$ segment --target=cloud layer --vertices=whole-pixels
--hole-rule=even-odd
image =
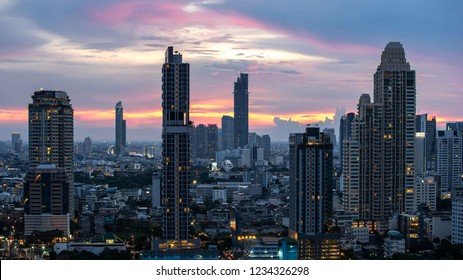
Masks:
[[[105,0],[101,1],[79,0],[60,1],[56,0],[31,1],[21,0],[0,0],[0,81],[2,85],[0,111],[0,139],[8,139],[12,129],[27,133],[27,105],[34,90],[41,88],[66,90],[70,96],[75,109],[76,141],[90,133],[92,138],[110,140],[107,134],[98,131],[111,131],[114,125],[113,109],[116,102],[122,100],[129,129],[128,140],[160,140],[161,70],[165,48],[172,44],[191,65],[191,117],[195,123],[220,123],[221,115],[233,115],[233,84],[239,72],[250,73],[250,129],[262,133],[270,133],[273,139],[287,140],[287,133],[279,133],[277,119],[301,123],[312,123],[334,117],[336,108],[342,107],[354,112],[360,93],[371,93],[373,87],[372,76],[379,62],[382,50],[388,41],[401,41],[405,48],[407,59],[418,74],[417,101],[419,112],[437,116],[438,121],[463,120],[459,102],[463,95],[461,48],[463,41],[459,27],[463,25],[463,18],[458,14],[463,8],[463,1],[434,2],[424,5],[419,1],[390,1],[378,3],[365,0],[330,3],[323,1],[284,1],[204,0],[200,1],[174,0],[151,1],[147,0]],[[154,132],[143,135],[142,130]]]

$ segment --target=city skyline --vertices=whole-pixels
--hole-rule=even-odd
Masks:
[[[90,136],[95,140],[112,140],[107,136],[113,134],[113,104],[120,99],[124,104],[128,126],[128,140],[160,140],[161,129],[160,90],[161,78],[151,70],[161,68],[164,47],[174,44],[181,53],[188,53],[189,62],[195,65],[192,71],[191,119],[196,123],[220,123],[221,115],[233,115],[233,98],[231,85],[239,72],[250,73],[250,131],[269,135],[276,141],[287,141],[287,132],[297,132],[299,122],[303,125],[332,118],[336,111],[344,113],[355,111],[357,96],[362,93],[372,93],[372,74],[379,61],[376,56],[388,41],[399,41],[403,43],[418,73],[417,80],[417,113],[437,117],[438,127],[443,128],[445,122],[462,120],[462,116],[455,99],[462,94],[460,46],[463,42],[457,27],[463,22],[458,13],[461,2],[418,5],[412,1],[405,4],[400,11],[390,8],[398,3],[348,2],[328,5],[317,2],[286,5],[282,2],[275,2],[270,5],[257,0],[252,3],[219,1],[106,1],[96,4],[90,1],[29,3],[5,0],[0,2],[0,12],[4,28],[0,58],[2,62],[2,103],[0,107],[0,134],[5,140],[15,131],[27,136],[27,103],[30,93],[42,87],[47,89],[60,88],[72,95],[75,112],[76,140]],[[369,22],[388,22],[373,28]]]

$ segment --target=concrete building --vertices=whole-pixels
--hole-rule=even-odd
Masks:
[[[221,122],[222,123],[221,127],[222,131],[222,150],[230,150],[234,149],[235,145],[234,144],[234,119],[233,117],[224,115]]]
[[[83,150],[84,154],[88,155],[92,154],[93,150],[93,145],[92,141],[90,137],[86,137],[84,141],[84,148]]]
[[[163,238],[165,241],[165,245],[171,248],[178,248],[188,245],[187,239],[189,238],[188,228],[190,224],[189,191],[191,182],[190,175],[190,137],[191,123],[189,119],[190,97],[190,86],[189,63],[182,62],[182,55],[169,46],[166,51],[165,56],[165,62],[162,67],[162,107],[163,111],[162,132],[162,153],[163,157],[161,190],[162,196],[161,205],[163,209]]]
[[[437,133],[436,128],[436,117],[430,117],[426,114],[422,114],[420,115],[416,115],[415,126],[415,131],[418,133],[424,133],[424,142],[423,144],[425,149],[425,153],[423,157],[425,162],[425,171],[431,172],[435,170],[436,152],[436,137]],[[422,174],[417,172],[416,174],[418,175]],[[425,173],[421,173],[424,175]]]
[[[393,230],[391,230],[387,232],[388,236],[388,237],[384,239],[383,247],[384,253],[384,257],[387,258],[391,258],[394,254],[399,253],[405,253],[405,240],[400,232]]]
[[[381,61],[374,76],[374,85],[373,102],[368,94],[363,94],[359,99],[357,119],[352,122],[352,134],[351,141],[358,141],[358,149],[355,144],[350,154],[358,152],[359,170],[354,169],[352,174],[347,174],[344,178],[359,175],[359,191],[358,213],[360,219],[379,221],[381,225],[386,226],[392,213],[410,213],[413,208],[413,192],[415,176],[414,169],[415,116],[416,106],[416,82],[415,71],[411,69],[405,57],[405,52],[401,44],[397,42],[389,42],[382,54]],[[350,183],[344,179],[344,188],[356,192],[357,186],[345,186]],[[387,231],[387,227],[382,227],[381,232]],[[349,211],[357,207],[350,206]],[[347,154],[343,151],[343,158]],[[358,184],[355,180],[352,184]]]
[[[450,194],[453,197],[459,197],[463,196],[463,190],[462,153],[463,145],[462,138],[456,131],[450,130],[445,131],[438,131],[437,146],[437,173],[440,177],[440,193],[441,197],[445,197]]]
[[[451,240],[452,244],[463,244],[463,198],[452,199],[452,223]]]
[[[21,153],[23,149],[23,142],[21,138],[21,136],[19,132],[15,132],[11,134],[12,140],[11,148],[12,152],[17,153]]]
[[[24,188],[26,195],[26,200],[24,208],[25,212],[25,235],[29,235],[34,231],[49,231],[57,229],[63,231],[64,235],[68,236],[70,232],[70,203],[69,196],[70,182],[67,174],[63,168],[58,168],[52,164],[43,164],[29,169],[26,178],[26,182]]]
[[[243,248],[244,254],[244,258],[250,260],[279,260],[279,242],[278,238],[272,237],[262,237],[258,239],[253,238],[251,239],[242,239],[240,243]]]
[[[355,241],[356,240],[361,243],[369,243],[369,228],[366,226],[360,226],[356,227],[352,227],[352,239],[353,237]]]
[[[426,148],[426,137],[425,139],[426,134],[423,132],[416,132],[415,135],[415,162],[414,160],[415,166],[415,174],[418,176],[422,176],[427,174],[427,170],[426,165],[427,167]]]
[[[350,139],[352,135],[352,122],[355,118],[355,113],[351,112],[344,115],[342,116],[340,121],[340,125],[339,132],[340,133],[339,138],[339,151],[340,157],[341,171],[342,173],[343,165],[343,157],[344,159],[343,150],[343,142],[349,140],[351,140]]]
[[[415,180],[414,190],[413,211],[417,211],[420,209],[420,205],[426,205],[431,211],[435,211],[436,209],[437,185],[437,183],[434,176],[427,175],[429,176],[417,176]]]
[[[289,228],[291,237],[298,241],[298,249],[299,259],[318,259],[335,258],[339,257],[339,236],[325,233],[325,227],[331,222],[332,212],[333,171],[332,162],[333,145],[317,127],[307,127],[305,133],[298,133],[290,134],[289,140],[290,152],[290,226]]]
[[[154,208],[158,208],[161,207],[161,176],[159,173],[155,172],[152,176],[152,187],[151,191],[152,201],[152,205],[150,205]]]
[[[244,148],[248,144],[249,124],[249,102],[248,79],[248,74],[240,73],[240,76],[234,84],[234,140],[235,148]]]
[[[123,117],[123,107],[121,101],[118,101],[115,107],[115,154],[120,156],[126,146],[126,122]]]
[[[68,180],[69,188],[67,193],[69,205],[69,212],[72,217],[74,210],[74,190],[73,185],[74,181],[73,164],[74,166],[73,111],[69,97],[66,92],[61,91],[42,90],[34,92],[32,98],[33,102],[29,104],[29,168],[33,168],[43,164],[53,164],[58,168],[63,168]]]
[[[447,214],[435,213],[437,214],[433,214],[431,218],[426,222],[427,227],[426,231],[428,235],[429,240],[434,240],[435,238],[439,238],[441,240],[446,239],[450,241],[451,240],[452,230],[452,224],[451,213]]]
[[[262,141],[262,145],[261,145],[264,150],[264,159],[265,161],[269,161],[271,156],[271,139],[269,135],[264,135],[261,137]]]

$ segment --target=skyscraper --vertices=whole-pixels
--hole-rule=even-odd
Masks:
[[[115,109],[115,151],[116,155],[120,155],[123,150],[124,147],[126,147],[126,122],[123,117],[123,107],[121,101],[120,101],[116,104]]]
[[[243,148],[248,144],[249,124],[248,118],[249,110],[249,103],[248,80],[248,74],[240,73],[240,76],[234,84],[234,142],[236,148],[240,147]]]
[[[218,128],[217,124],[208,124],[207,129],[207,154],[209,159],[216,159],[216,153],[218,150]]]
[[[339,139],[339,151],[341,168],[341,172],[342,172],[343,164],[343,141],[345,140],[349,140],[352,134],[352,128],[351,130],[352,122],[355,117],[355,113],[351,112],[347,114],[342,116],[340,121],[340,125],[339,134],[340,132]]]
[[[352,124],[352,131],[351,144],[348,151],[344,152],[344,157],[357,158],[359,166],[346,173],[343,169],[343,179],[358,177],[358,181],[354,180],[351,187],[348,180],[344,180],[346,195],[351,197],[352,202],[358,201],[356,205],[351,205],[348,209],[357,213],[361,219],[372,220],[380,222],[381,230],[386,230],[390,216],[394,213],[406,213],[413,210],[413,190],[415,177],[414,170],[414,156],[416,93],[415,72],[406,60],[404,50],[401,44],[397,42],[390,42],[386,47],[381,56],[381,62],[374,76],[374,99],[372,103],[368,94],[363,94],[360,99],[358,107],[358,115]]]
[[[324,134],[320,132],[318,127],[307,127],[305,133],[300,133],[290,134],[289,140],[290,152],[290,236],[298,241],[299,259],[335,259],[339,257],[339,240],[327,234],[326,227],[330,224],[332,215],[333,164],[333,145],[328,138]]]
[[[416,115],[415,125],[415,129],[417,133],[424,133],[425,138],[424,143],[425,154],[423,155],[425,164],[425,171],[431,171],[435,170],[436,150],[436,117],[428,118],[427,114]]]
[[[26,199],[30,205],[30,212],[26,211],[25,226],[29,229],[33,228],[40,229],[48,228],[52,229],[56,223],[69,227],[69,214],[73,214],[74,193],[73,188],[74,177],[73,172],[73,109],[68,95],[62,91],[41,90],[33,93],[33,102],[29,104],[29,169],[26,182],[28,190],[25,194]],[[47,190],[41,188],[40,186],[47,186]],[[42,210],[38,210],[41,206]]]
[[[162,132],[162,142],[163,160],[162,181],[161,185],[163,216],[163,235],[169,247],[178,248],[183,245],[182,241],[188,239],[189,235],[188,231],[190,210],[189,205],[190,169],[190,130],[191,124],[189,118],[189,106],[190,102],[189,93],[189,63],[182,63],[182,55],[169,46],[166,51],[165,56],[165,62],[162,68],[162,107],[163,111]]]
[[[83,150],[84,154],[88,155],[91,154],[92,154],[93,150],[93,146],[92,141],[90,137],[86,137],[84,141]]]
[[[73,150],[74,146],[73,139],[73,110],[67,93],[62,91],[41,90],[35,92],[32,97],[33,102],[29,104],[29,167],[34,167],[43,164],[53,164],[60,168],[64,168],[69,177],[73,179]]]
[[[450,193],[452,198],[463,196],[462,165],[462,151],[463,147],[461,135],[458,135],[458,132],[453,130],[448,130],[444,131],[439,131],[437,141],[437,167],[436,169],[437,173],[440,177],[440,196],[444,197]]]
[[[11,150],[16,153],[18,153],[22,152],[22,144],[23,144],[20,133],[19,132],[15,132],[13,133],[12,134],[12,148]]]
[[[264,150],[264,160],[268,161],[270,160],[271,152],[271,139],[269,135],[263,135],[262,138],[262,147]]]
[[[225,150],[231,150],[235,147],[234,144],[234,119],[233,117],[224,115],[222,118],[222,127],[221,125],[222,133],[222,142],[223,140],[222,149]]]

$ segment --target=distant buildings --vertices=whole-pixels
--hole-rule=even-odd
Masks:
[[[225,114],[222,118],[222,123],[221,127],[222,131],[222,150],[230,150],[234,149],[235,145],[234,144],[234,118],[230,116],[225,116]]]
[[[269,161],[271,156],[271,139],[269,135],[264,135],[261,137],[262,141],[262,145],[261,145],[264,150],[264,160]]]
[[[192,127],[191,145],[192,147],[192,158],[199,158],[215,160],[216,156],[216,152],[218,151],[218,128],[216,124],[208,124],[207,126],[203,124],[199,124],[199,125]]]
[[[234,84],[234,143],[236,148],[240,147],[243,148],[248,144],[249,124],[248,116],[249,114],[249,103],[248,80],[248,74],[240,73],[240,76]]]
[[[78,155],[88,155],[92,154],[93,150],[93,143],[90,137],[86,137],[84,141],[85,142],[80,142],[76,144],[75,149],[75,154]]]
[[[126,147],[126,120],[124,120],[123,115],[123,107],[121,101],[120,101],[116,104],[115,109],[115,154],[119,156],[122,152],[124,147]]]
[[[21,136],[19,132],[15,132],[11,134],[12,138],[12,152],[17,153],[21,153],[23,149],[23,142],[21,138]]]

